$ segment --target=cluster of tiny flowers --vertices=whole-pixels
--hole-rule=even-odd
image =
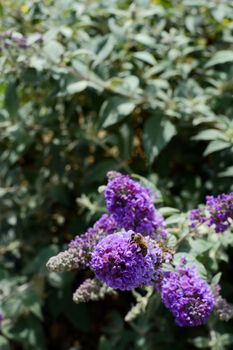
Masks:
[[[215,225],[215,230],[217,233],[220,232],[224,232],[230,225],[229,219],[233,219],[233,191],[232,193],[226,194],[221,194],[217,197],[209,196],[206,197],[206,209],[210,215],[210,217],[208,221],[208,225],[211,226],[211,225]]]
[[[201,278],[194,267],[185,266],[183,263],[173,272],[165,272],[161,282],[159,283],[158,288],[160,292],[162,300],[165,305],[172,313],[175,318],[176,322],[179,326],[199,326],[206,323],[214,307],[214,296],[206,281]]]
[[[4,32],[0,32],[0,44],[4,44],[2,45],[6,48],[13,46],[17,46],[18,48],[25,49],[29,47],[29,43],[27,38],[20,33],[18,32],[11,32],[8,31]],[[37,42],[41,42],[42,40],[42,35],[39,33],[35,33],[37,34],[32,34],[36,36],[35,37],[33,41],[34,43]]]
[[[47,264],[49,270],[58,272],[71,270],[76,269],[81,269],[89,267],[90,258],[93,250],[97,243],[104,237],[114,232],[117,228],[117,226],[113,216],[107,214],[103,214],[100,219],[96,222],[94,226],[88,229],[86,233],[76,236],[70,243],[68,249],[51,258],[50,259]]]
[[[233,310],[232,306],[228,303],[226,299],[221,296],[220,291],[221,293],[221,287],[218,285],[220,284],[217,284],[213,286],[213,291],[215,299],[215,310],[218,315],[220,320],[227,321],[229,321],[233,316]]]
[[[115,232],[117,228],[117,225],[115,220],[112,215],[104,214],[99,218],[101,219],[97,220],[93,227],[89,228],[86,233],[76,236],[69,244],[69,248],[77,249],[82,251],[83,256],[89,256],[89,254],[100,240],[107,235],[108,235]]]
[[[191,227],[194,228],[199,224],[206,222],[207,219],[205,215],[201,210],[197,208],[198,209],[193,209],[190,214]]]
[[[75,303],[79,303],[91,301],[96,301],[102,299],[108,294],[112,295],[116,294],[116,292],[105,284],[101,283],[102,282],[96,279],[92,279],[88,278],[81,284],[75,292],[73,296],[73,299]]]
[[[204,211],[197,209],[192,210],[190,215],[191,225],[194,229],[199,223],[207,222],[208,226],[213,226],[216,233],[222,233],[228,229],[233,219],[233,192],[227,194],[221,194],[216,197],[212,196],[206,196],[206,203]]]
[[[129,230],[156,238],[160,237],[165,238],[167,234],[166,226],[163,218],[159,215],[155,209],[151,195],[151,190],[142,186],[125,175],[117,174],[107,183],[105,194],[105,198],[108,211],[112,214],[120,227]]]
[[[157,245],[148,237],[142,237],[139,233],[138,236],[135,232],[122,230],[122,231],[109,235],[98,243],[92,255],[91,266],[97,278],[105,283],[112,288],[123,290],[130,290],[138,287],[142,285],[151,285],[156,277],[156,267],[161,261],[163,255],[161,248]],[[133,240],[132,237],[136,237]]]

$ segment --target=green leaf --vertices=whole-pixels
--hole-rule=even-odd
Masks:
[[[199,239],[194,239],[190,238],[189,241],[189,243],[192,249],[191,251],[194,256],[198,256],[202,254],[212,248],[212,243],[207,241],[203,239],[197,238]]]
[[[154,116],[147,120],[143,132],[143,143],[150,165],[154,160],[162,150],[176,133],[176,129],[174,125],[168,120],[167,120],[162,116]]]
[[[222,132],[218,130],[214,129],[207,129],[209,130],[204,130],[202,131],[192,138],[194,140],[216,140],[216,138],[219,139],[219,138],[224,140],[225,138],[225,134]]]
[[[209,347],[209,339],[204,337],[198,337],[194,339],[193,338],[192,342],[196,347],[200,349],[207,348]]]
[[[51,41],[46,42],[44,46],[44,52],[48,59],[52,61],[53,63],[57,63],[56,64],[60,62],[61,57],[64,52],[64,47],[59,42],[54,40],[49,40]]]
[[[25,289],[20,297],[21,301],[22,299],[22,304],[23,308],[27,311],[31,311],[31,313],[38,317],[38,318],[42,320],[43,317],[42,316],[40,302],[40,298],[38,294],[34,288],[30,286],[26,289]]]
[[[135,40],[140,43],[151,48],[154,48],[155,46],[155,42],[154,38],[151,37],[146,34],[136,34],[134,37]]]
[[[84,90],[88,87],[88,81],[84,80],[83,81],[79,81],[74,83],[72,83],[67,86],[67,90],[68,94],[74,94],[78,92],[80,92]]]
[[[218,284],[221,278],[222,274],[220,271],[219,273],[218,273],[213,277],[211,281],[211,285],[213,285]]]
[[[11,118],[15,118],[17,115],[19,107],[19,103],[17,91],[16,87],[16,83],[14,81],[10,81],[8,85],[5,92],[5,102],[4,100],[5,107],[9,113],[9,114]]]
[[[48,274],[48,271],[46,267],[46,264],[50,257],[56,255],[58,252],[58,248],[56,245],[52,245],[47,247],[42,248],[34,258],[29,263],[25,268],[24,271],[24,273],[28,274],[34,272],[38,274]]]
[[[174,214],[170,216],[166,219],[166,224],[169,225],[178,224],[180,221],[180,214]]]
[[[109,56],[113,49],[115,44],[115,40],[113,35],[110,35],[106,38],[105,38],[102,44],[101,50],[98,53],[93,65],[93,67],[95,67],[101,63]]]
[[[92,70],[86,64],[81,61],[77,59],[75,59],[72,63],[72,65],[75,70],[80,77],[80,79],[86,80],[90,83],[93,83],[99,86],[99,89],[104,84],[103,80]]]
[[[163,208],[159,208],[158,211],[161,215],[166,217],[170,216],[174,214],[176,214],[180,212],[179,209],[170,207],[161,207]]]
[[[130,102],[130,101],[124,98],[116,97],[112,97],[103,103],[99,115],[101,126],[104,128],[111,126],[121,121],[133,111],[135,107],[136,106],[134,102]]]
[[[217,175],[220,177],[233,177],[233,166],[229,166],[231,167],[226,168],[226,170],[222,172],[221,172]]]
[[[45,56],[54,63],[59,63],[62,55],[64,52],[65,51],[64,46],[57,41],[55,40],[48,40],[45,42],[44,49]]]
[[[2,329],[3,333],[8,337],[22,343],[24,349],[33,350],[31,349],[42,350],[46,350],[45,343],[45,339],[44,334],[41,323],[36,317],[31,314],[26,317],[22,317],[18,319],[15,323],[10,322],[5,323]]]
[[[111,170],[118,170],[120,165],[117,161],[111,158],[109,159],[104,159],[100,161],[95,163],[94,165],[90,167],[86,175],[85,180],[87,183],[90,182],[101,181],[105,181],[106,175],[107,172]]]
[[[229,50],[223,50],[214,54],[214,56],[207,62],[206,67],[211,67],[218,64],[222,64],[230,62],[233,62],[233,51]]]
[[[231,146],[229,143],[219,140],[213,140],[215,141],[211,141],[208,145],[204,152],[204,156],[206,156],[212,153],[228,148]]]
[[[10,345],[7,339],[1,335],[0,336],[0,349],[3,350],[10,350]]]
[[[135,53],[134,52],[133,56],[140,60],[153,66],[156,64],[156,61],[153,55],[150,53],[146,51],[139,51]]]

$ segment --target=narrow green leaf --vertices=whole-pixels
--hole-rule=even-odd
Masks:
[[[104,40],[104,44],[103,44],[101,49],[98,53],[96,59],[95,59],[93,67],[95,67],[101,63],[109,56],[113,49],[115,44],[115,40],[113,36],[114,35],[109,35],[107,39],[106,37]]]
[[[151,48],[154,48],[155,46],[155,42],[154,38],[151,37],[146,34],[136,34],[134,37],[135,40],[140,43]]]
[[[17,114],[19,107],[19,103],[17,91],[15,82],[14,81],[10,81],[8,85],[5,92],[5,102],[4,100],[5,107],[9,113],[9,114],[11,118],[15,118],[17,115]]]
[[[68,94],[74,94],[80,92],[84,90],[88,87],[88,81],[84,80],[83,81],[79,81],[74,83],[72,83],[67,86],[67,90]]]
[[[223,50],[214,54],[212,58],[207,62],[206,67],[211,67],[218,64],[222,64],[226,63],[233,62],[233,51],[231,50]]]
[[[221,278],[222,274],[220,271],[219,273],[218,273],[213,277],[211,281],[211,285],[213,285],[218,284]]]
[[[143,143],[149,162],[152,163],[155,158],[168,143],[171,139],[176,133],[176,129],[174,125],[168,120],[159,115],[160,116],[154,116],[147,120],[143,132]]]
[[[210,347],[209,346],[209,339],[204,337],[198,337],[194,339],[193,338],[192,343],[196,346],[194,347],[201,349]]]
[[[158,211],[162,216],[168,217],[174,214],[176,214],[180,212],[179,209],[170,207],[161,207],[163,208],[159,208]]]
[[[215,141],[211,141],[207,147],[204,152],[204,156],[206,156],[212,153],[228,148],[231,146],[229,143],[223,141],[217,140],[213,140]]]
[[[218,176],[221,177],[233,177],[233,166],[228,167],[225,171],[219,173]]]
[[[3,350],[10,350],[10,345],[7,339],[1,335],[0,336],[0,349]]]
[[[122,120],[123,119],[127,116],[133,111],[135,107],[135,103],[131,102],[125,98],[113,97],[103,103],[99,115],[101,126],[105,128],[115,124]]]
[[[138,59],[153,66],[156,64],[156,61],[153,55],[150,53],[146,51],[141,51],[134,53],[133,56]]]
[[[224,140],[225,138],[225,134],[219,130],[215,129],[207,129],[209,130],[204,130],[200,132],[195,136],[194,135],[193,140],[213,140],[220,139]]]

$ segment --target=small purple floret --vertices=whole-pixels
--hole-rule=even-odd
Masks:
[[[120,227],[126,230],[131,230],[144,235],[149,235],[155,238],[166,238],[167,234],[166,225],[163,217],[159,215],[155,209],[151,194],[151,190],[134,181],[127,176],[116,173],[116,176],[111,177],[106,187],[105,194],[106,203],[108,211],[112,214]]]
[[[178,325],[183,327],[188,326],[199,326],[206,323],[214,307],[214,297],[212,292],[206,281],[199,276],[195,268],[183,265],[180,265],[175,272],[165,272],[163,278],[158,287],[159,292],[160,291],[162,300],[165,305],[172,313]]]

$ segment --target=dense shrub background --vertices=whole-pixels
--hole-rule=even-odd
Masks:
[[[106,350],[143,349],[233,349],[232,324],[209,322],[208,326],[196,329],[180,329],[155,297],[151,302],[146,314],[130,325],[124,322],[123,317],[132,301],[129,293],[122,293],[121,298],[109,298],[97,303],[75,305],[72,301],[72,292],[82,275],[47,273],[45,264],[49,257],[63,248],[73,236],[84,231],[103,212],[103,204],[97,196],[97,188],[106,181],[106,172],[113,169],[130,173],[137,173],[151,180],[160,190],[164,205],[186,210],[191,209],[204,200],[204,195],[232,191],[233,165],[233,4],[231,0],[141,0],[136,1],[118,0],[43,0],[6,0],[0,4],[1,19],[0,50],[0,161],[1,232],[0,241],[0,303],[5,319],[1,326],[0,345],[1,350],[16,349]],[[232,253],[230,249],[219,252],[213,248],[211,253],[223,272],[224,295],[232,302]]]

